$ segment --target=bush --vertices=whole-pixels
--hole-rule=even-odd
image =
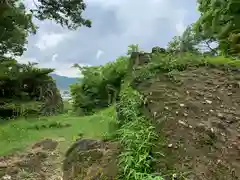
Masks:
[[[83,75],[83,78],[80,83],[75,84],[70,87],[71,91],[71,95],[73,102],[73,110],[81,114],[90,114],[101,108],[107,107],[114,102],[120,90],[121,81],[125,76],[127,71],[128,63],[128,57],[121,56],[116,61],[108,63],[103,66],[88,67],[80,68]]]
[[[43,115],[48,115],[55,114],[61,112],[63,108],[62,99],[54,81],[49,75],[49,73],[53,72],[53,69],[38,68],[34,66],[36,64],[20,64],[15,60],[10,58],[0,57],[0,114],[1,117],[8,118],[19,116],[28,116],[28,114]]]

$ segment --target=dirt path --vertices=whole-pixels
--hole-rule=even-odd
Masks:
[[[0,159],[0,179],[3,180],[73,180],[77,179],[92,180],[97,177],[102,177],[103,175],[105,179],[113,180],[117,175],[117,165],[118,145],[113,142],[107,142],[95,140],[91,140],[87,139],[80,140],[75,143],[68,149],[67,153],[64,153],[59,150],[59,144],[61,141],[49,139],[46,139],[35,144],[22,153],[17,153],[10,156],[2,157]]]
[[[62,175],[61,172],[61,160],[62,158],[57,149],[59,142],[50,139],[46,139],[33,145],[33,146],[27,149],[26,152],[21,153],[17,153],[6,157],[1,157],[0,162],[0,177],[4,180],[19,180],[23,179],[36,180],[61,180]]]

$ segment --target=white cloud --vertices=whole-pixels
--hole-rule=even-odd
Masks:
[[[32,8],[30,9],[35,8],[37,7],[35,6],[40,4],[41,3],[37,0],[24,0],[24,4],[25,4],[27,8]]]
[[[76,68],[73,68],[72,65],[74,64],[62,64],[59,66],[54,66],[55,68],[55,73],[62,76],[73,77],[80,77],[82,76],[80,70]]]
[[[51,68],[55,69],[54,73],[58,75],[70,77],[78,77],[82,76],[80,70],[78,68],[74,68],[73,65],[73,63],[69,62],[61,62],[57,61],[58,56],[59,58],[58,54],[54,54],[52,57],[52,61],[49,62],[39,63],[39,67],[46,68]],[[84,64],[78,64],[81,66],[87,66]]]
[[[69,37],[69,34],[67,33],[58,33],[50,32],[45,34],[44,34],[39,37],[41,38],[39,38],[37,43],[34,45],[36,46],[42,51],[43,51],[47,49],[56,47],[59,43]]]
[[[96,56],[97,61],[104,53],[102,50],[98,50]]]
[[[52,61],[44,63],[42,62],[37,61],[35,58],[28,58],[20,57],[16,57],[16,59],[19,63],[26,64],[29,62],[33,62],[38,63],[37,67],[44,68],[50,68],[55,69],[54,73],[62,76],[73,77],[80,77],[81,75],[81,73],[79,69],[71,67],[73,66],[73,63],[60,63],[56,61],[58,54],[54,54],[52,57]],[[78,64],[81,66],[87,66],[89,65],[82,64]]]
[[[15,57],[15,58],[19,63],[24,64],[28,64],[28,62],[35,63],[39,63],[39,62],[36,58],[32,58],[20,57]]]
[[[180,21],[176,24],[176,28],[178,35],[182,35],[184,31],[186,28],[183,22],[184,21]]]
[[[196,10],[196,0],[191,1],[181,0],[106,0],[86,0],[87,6],[86,11],[84,15],[92,20],[92,28],[85,28],[83,27],[76,31],[69,31],[58,26],[52,21],[47,21],[37,22],[40,28],[36,36],[32,36],[29,40],[28,50],[25,56],[35,58],[44,61],[44,66],[54,68],[56,68],[56,72],[66,75],[72,76],[76,73],[74,69],[68,67],[73,63],[97,65],[101,65],[107,62],[115,60],[119,55],[125,55],[129,44],[139,44],[141,49],[148,51],[154,46],[158,46],[165,47],[174,35],[181,35],[186,26],[194,22],[199,16]],[[39,63],[43,67],[43,62]]]
[[[186,28],[185,22],[185,18],[187,14],[187,11],[183,9],[181,9],[177,11],[177,16],[178,14],[177,18],[178,16],[178,21],[175,26],[177,31],[178,35],[182,35]]]
[[[53,68],[55,69],[54,73],[56,73],[58,75],[70,77],[82,77],[81,71],[77,68],[73,67],[73,63],[60,63],[55,62],[45,65],[41,66],[44,67],[49,68]],[[89,66],[91,65],[85,64],[78,64],[81,66]]]
[[[54,54],[52,57],[52,61],[55,62],[57,57],[58,57],[58,54]]]

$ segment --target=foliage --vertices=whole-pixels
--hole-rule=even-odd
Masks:
[[[52,72],[52,69],[40,69],[33,66],[36,64],[19,64],[15,59],[0,58],[0,90],[1,88],[0,96],[0,106],[1,116],[5,117],[9,117],[22,115],[26,115],[29,113],[49,115],[50,114],[60,112],[62,111],[62,100],[59,93],[53,80],[48,74]]]
[[[222,67],[228,69],[233,69],[240,68],[240,60],[233,59],[231,58],[227,58],[223,56],[204,56],[200,54],[198,54],[186,52],[187,53],[177,54],[158,54],[154,56],[153,57],[150,63],[149,63],[145,66],[139,68],[139,70],[134,73],[134,83],[137,84],[149,78],[153,77],[157,74],[155,73],[163,72],[167,73],[173,71],[181,71],[185,70],[190,67],[209,66],[215,66]]]
[[[61,0],[63,1],[55,0],[39,0],[37,5],[36,3],[36,9],[32,9],[33,15],[39,19],[42,20],[48,19],[53,20],[59,24],[67,27],[70,29],[74,30],[81,26],[91,27],[91,21],[83,18],[82,13],[86,8],[86,4],[81,0]]]
[[[133,51],[134,52],[139,52],[140,51],[139,46],[138,44],[132,44],[128,46],[128,48],[127,55],[131,55]]]
[[[63,108],[62,105],[63,103],[55,83],[49,75],[54,70],[50,69],[43,69],[35,68],[33,64],[24,65],[17,63],[17,61],[12,58],[7,58],[14,56],[21,56],[26,49],[25,45],[27,42],[27,38],[30,33],[36,33],[37,28],[33,23],[32,18],[35,17],[40,20],[50,19],[51,20],[55,20],[55,22],[72,30],[74,30],[81,26],[91,27],[91,22],[82,17],[82,12],[86,9],[86,4],[81,0],[70,0],[56,1],[41,0],[36,4],[36,8],[29,11],[25,8],[24,2],[21,0],[5,0],[0,3],[0,81],[1,92],[0,94],[1,116],[9,117],[13,116],[24,115],[31,113],[40,113],[46,115],[61,112]]]
[[[167,51],[172,52],[187,52],[198,53],[198,50],[196,46],[199,44],[199,38],[198,38],[193,30],[192,24],[191,26],[188,26],[181,36],[175,36],[172,41],[169,42],[168,45]]]
[[[32,22],[32,14],[28,13],[25,8],[24,4],[18,1],[3,1],[0,6],[0,56],[7,54],[18,55],[22,55],[22,54],[25,50],[24,46],[27,41],[28,34],[30,33],[34,33],[36,32],[36,28]]]
[[[151,150],[155,144],[157,138],[153,127],[148,119],[141,115],[140,109],[143,103],[143,97],[136,91],[132,88],[129,82],[132,80],[128,79],[125,79],[125,83],[123,85],[122,90],[120,94],[120,99],[117,105],[118,109],[118,123],[120,127],[118,134],[120,142],[123,148],[123,150],[119,157],[120,173],[120,179],[135,180],[163,180],[163,178],[152,174],[152,164],[154,160],[151,154]]]
[[[200,11],[201,15],[197,22],[195,24],[195,29],[196,33],[202,37],[202,39],[213,40],[211,41],[217,40],[219,45],[218,44],[218,49],[225,55],[239,55],[240,51],[240,25],[239,21],[240,13],[240,2],[237,0],[230,0],[226,1],[218,0],[198,0],[199,5],[198,10]]]
[[[21,0],[6,0],[1,2],[0,7],[0,56],[7,54],[21,56],[25,50],[25,45],[27,42],[27,38],[30,33],[36,33],[37,28],[32,21],[32,17],[36,17],[37,19],[42,20],[48,19],[53,20],[57,23],[68,28],[69,29],[74,30],[81,26],[91,27],[91,21],[83,18],[81,13],[85,10],[86,4],[81,0],[65,0],[61,1],[55,0],[39,0],[37,4],[35,2],[36,8],[29,11],[25,8],[24,2]]]
[[[94,112],[95,109],[103,108],[108,106],[114,102],[117,94],[119,94],[121,81],[125,75],[127,71],[128,61],[128,57],[123,56],[118,58],[115,62],[108,63],[103,66],[87,67],[79,67],[82,73],[83,77],[80,83],[71,86],[71,96],[73,100],[73,104],[74,110],[80,113],[86,114]]]

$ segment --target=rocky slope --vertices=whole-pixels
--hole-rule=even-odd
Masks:
[[[157,144],[153,151],[163,154],[156,157],[155,171],[163,175],[177,173],[178,179],[209,180],[236,180],[240,179],[240,73],[229,70],[222,70],[218,68],[206,67],[195,68],[193,67],[180,72],[164,73],[159,73],[152,78],[139,84],[137,88],[146,98],[147,104],[145,110],[145,114],[153,119],[153,123],[159,136],[159,144]]]

